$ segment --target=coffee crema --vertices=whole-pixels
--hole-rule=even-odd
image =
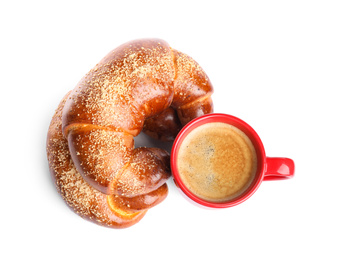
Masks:
[[[249,138],[240,130],[232,125],[220,122],[215,122],[202,125],[192,130],[181,143],[178,153],[177,166],[181,180],[188,190],[201,199],[212,202],[224,202],[232,199],[243,193],[249,186],[252,182],[256,174],[257,166],[257,157],[255,149]]]

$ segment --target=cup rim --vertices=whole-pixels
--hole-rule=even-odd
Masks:
[[[237,117],[228,114],[218,113],[210,113],[212,114],[207,114],[194,119],[184,126],[178,134],[172,146],[170,163],[173,177],[175,183],[182,191],[188,197],[195,202],[201,205],[212,208],[225,208],[237,205],[243,202],[253,195],[262,182],[266,166],[266,156],[263,144],[260,138],[256,132],[249,124]],[[182,142],[189,133],[194,129],[204,124],[215,122],[224,122],[233,125],[243,131],[252,141],[258,156],[258,170],[255,178],[248,189],[236,198],[222,202],[212,202],[200,198],[191,192],[183,183],[179,175],[177,164],[177,158],[179,149]]]

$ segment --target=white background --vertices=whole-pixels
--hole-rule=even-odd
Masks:
[[[337,109],[336,99],[337,73],[337,1],[287,1],[143,1],[2,1],[0,5],[1,139],[1,223],[1,259],[62,259],[190,259],[194,258],[243,259],[337,259],[336,245],[337,219],[336,207]],[[264,142],[267,156],[285,156],[294,159],[296,166],[296,176],[292,180],[262,183],[259,190],[246,202],[230,209],[210,210],[197,207],[185,199],[170,180],[168,197],[163,203],[154,208],[135,226],[122,230],[104,228],[83,220],[70,211],[57,192],[50,178],[45,151],[46,134],[52,116],[61,98],[110,50],[127,41],[147,37],[163,38],[173,47],[193,57],[207,72],[215,88],[214,100],[215,111],[235,115],[253,126]]]

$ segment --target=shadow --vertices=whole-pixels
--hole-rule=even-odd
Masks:
[[[141,132],[138,136],[134,138],[135,142],[135,148],[142,147],[151,147],[160,148],[165,150],[169,153],[171,153],[172,145],[173,147],[173,142],[165,142],[157,140]]]

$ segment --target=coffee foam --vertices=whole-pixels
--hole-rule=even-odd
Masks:
[[[202,125],[191,131],[182,142],[178,152],[178,157],[177,164],[180,177],[185,186],[196,196],[208,201],[217,202],[222,202],[227,201],[241,194],[248,188],[255,176],[257,165],[257,156],[253,145],[249,138],[239,129],[231,125],[224,123],[215,122]]]

